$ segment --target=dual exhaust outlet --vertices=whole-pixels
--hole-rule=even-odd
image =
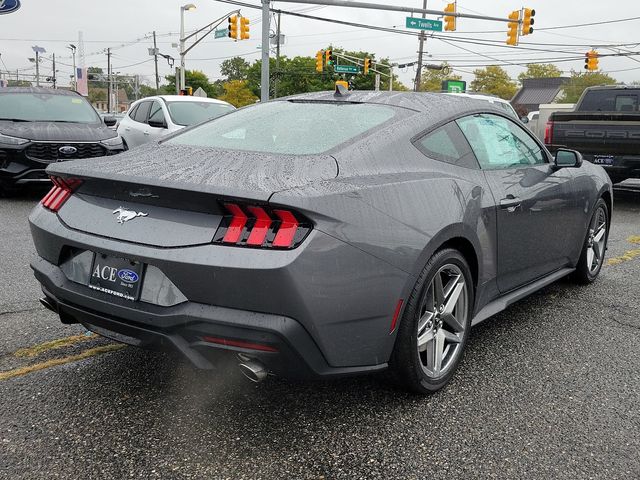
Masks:
[[[252,382],[258,383],[264,380],[267,376],[268,372],[264,364],[255,359],[243,354],[238,354],[239,363],[238,366],[242,374]]]

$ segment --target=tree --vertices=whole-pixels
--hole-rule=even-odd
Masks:
[[[251,64],[241,57],[237,56],[223,61],[220,68],[221,75],[225,76],[227,81],[238,80],[246,80],[248,71]]]
[[[524,79],[533,78],[553,78],[562,76],[562,71],[558,67],[553,64],[528,64],[525,71],[520,73],[518,76],[518,80],[521,84]]]
[[[580,72],[572,71],[570,80],[562,87],[562,93],[559,98],[558,101],[562,103],[576,103],[585,89],[590,86],[605,85],[613,85],[617,83],[616,79],[602,72]]]
[[[202,71],[192,70],[185,70],[185,81],[186,85],[192,87],[193,91],[198,90],[196,89],[201,88],[206,92],[208,97],[215,98],[221,92],[214,87],[209,81],[208,77]],[[175,75],[164,76],[168,83],[169,84],[161,87],[165,94],[175,94],[176,92]]]
[[[494,95],[507,100],[511,99],[514,95],[517,89],[516,83],[511,79],[505,70],[498,66],[487,66],[486,68],[473,70],[475,77],[471,84],[471,90]]]
[[[100,89],[91,87],[88,92],[88,98],[89,102],[93,104],[97,102],[103,102],[107,100],[107,94],[105,89],[101,88]]]
[[[231,104],[237,107],[241,107],[255,103],[258,99],[247,86],[247,82],[242,80],[232,80],[223,84],[223,86],[225,93],[218,98]]]
[[[451,74],[449,72],[448,64],[444,63],[447,68],[441,70],[425,69],[421,76],[420,91],[431,91],[438,92],[442,90],[442,82],[446,80],[459,80],[463,79],[459,75]]]
[[[87,70],[88,83],[89,87],[96,88],[107,88],[108,86],[107,77],[102,68],[98,67],[88,67]]]

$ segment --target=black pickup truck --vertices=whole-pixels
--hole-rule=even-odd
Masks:
[[[604,167],[614,184],[629,178],[640,178],[640,114],[639,107],[640,87],[612,86],[588,87],[583,93],[573,111],[553,112],[546,125],[544,142],[552,152],[561,146],[580,151],[586,160]]]

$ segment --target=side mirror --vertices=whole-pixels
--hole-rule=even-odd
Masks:
[[[555,152],[554,157],[554,164],[557,168],[561,168],[570,167],[577,168],[581,166],[583,162],[582,155],[578,151],[569,149],[560,148]]]
[[[150,127],[157,128],[167,128],[167,126],[166,121],[162,120],[154,120],[150,119],[148,120],[148,124]]]
[[[105,116],[103,119],[104,124],[109,127],[115,126],[117,122],[117,118],[116,118],[112,116]]]
[[[529,118],[526,116],[520,118],[521,122],[525,124],[529,123]]]

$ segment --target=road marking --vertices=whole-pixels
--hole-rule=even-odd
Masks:
[[[14,356],[32,358],[50,350],[54,350],[77,344],[94,340],[100,337],[96,334],[86,335],[82,334],[58,339],[29,347],[22,348],[14,352]]]
[[[640,255],[640,249],[633,249],[627,251],[621,256],[612,258],[607,261],[607,265],[616,265],[632,260]],[[627,238],[628,243],[636,244],[640,244],[640,235],[633,235]]]
[[[84,351],[76,355],[53,359],[43,362],[2,372],[0,372],[0,381],[6,380],[38,371],[61,365],[75,362],[94,356],[118,350],[127,347],[123,344],[111,344],[97,347]]]

